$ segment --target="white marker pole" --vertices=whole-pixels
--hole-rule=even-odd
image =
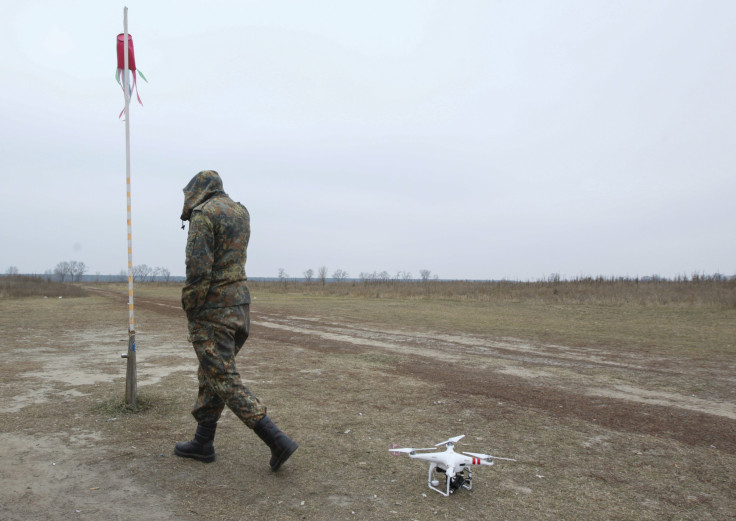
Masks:
[[[122,355],[127,359],[126,382],[126,403],[134,407],[137,403],[137,384],[134,309],[132,244],[131,194],[130,157],[130,114],[129,110],[130,100],[128,28],[127,15],[128,8],[124,6],[124,61],[123,82],[125,101],[126,168],[127,204],[127,233],[128,253],[129,331],[128,355]]]

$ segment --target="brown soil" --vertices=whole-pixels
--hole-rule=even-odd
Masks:
[[[736,411],[734,364],[677,358],[619,347],[569,347],[448,331],[425,331],[406,325],[398,330],[322,314],[295,316],[271,306],[254,305],[252,335],[237,363],[249,387],[268,404],[271,416],[301,444],[300,449],[278,474],[267,470],[267,450],[228,412],[222,417],[217,438],[218,461],[206,465],[172,456],[173,442],[190,437],[194,425],[187,412],[196,392],[196,361],[187,342],[185,319],[175,298],[136,297],[140,413],[127,412],[121,404],[126,364],[119,357],[127,346],[125,294],[95,287],[91,297],[76,299],[28,299],[0,302],[2,337],[0,440],[4,448],[0,473],[0,519],[518,519],[735,519]],[[426,488],[426,467],[406,458],[393,458],[388,451],[394,443],[424,447],[458,434],[467,434],[458,450],[493,453],[519,460],[475,471],[473,489],[444,498]]]

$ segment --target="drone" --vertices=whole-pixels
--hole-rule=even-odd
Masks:
[[[494,465],[494,460],[516,461],[515,459],[498,457],[486,454],[468,452],[458,453],[454,452],[454,445],[466,435],[460,435],[437,444],[433,447],[427,448],[394,448],[389,451],[396,456],[405,453],[411,458],[429,461],[428,484],[429,488],[441,494],[446,497],[461,488],[472,490],[472,473],[469,466],[479,465],[490,466]],[[440,482],[438,478],[440,474],[444,476],[445,483],[444,490],[439,488]],[[437,451],[436,447],[446,446],[446,451]],[[428,453],[418,453],[418,451],[436,451]]]

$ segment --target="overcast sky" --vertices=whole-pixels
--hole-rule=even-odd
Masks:
[[[429,271],[447,279],[538,279],[557,272],[564,277],[736,273],[736,2],[730,0],[534,1],[489,0],[481,1],[131,1],[126,2],[136,61],[150,83],[138,83],[144,106],[130,104],[134,264],[164,267],[183,276],[186,233],[179,228],[183,186],[201,169],[217,169],[230,196],[249,207],[252,230],[247,269],[251,277],[277,276],[280,267],[293,278],[323,265],[358,277],[361,272]],[[89,273],[116,274],[127,268],[124,122],[117,118],[125,102],[115,78],[115,39],[123,30],[123,2],[2,0],[0,65],[1,237],[0,271],[14,265],[23,273],[42,273],[64,260],[85,261]]]

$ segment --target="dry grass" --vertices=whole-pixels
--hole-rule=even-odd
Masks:
[[[391,329],[413,326],[440,332],[462,331],[467,333],[519,338],[537,342],[558,343],[571,346],[606,347],[628,346],[650,355],[663,352],[670,356],[691,356],[697,358],[726,359],[736,353],[736,321],[732,299],[736,299],[736,281],[701,277],[688,280],[638,282],[634,280],[591,280],[528,283],[441,281],[372,283],[367,286],[360,283],[330,283],[323,287],[317,283],[249,282],[254,312],[274,310],[299,314],[317,315],[350,322],[372,324]],[[167,298],[178,304],[182,284],[147,283],[136,285],[135,294],[141,298]],[[126,284],[101,284],[96,286],[127,294]]]
[[[615,349],[622,345],[648,355],[662,353],[671,356],[726,358],[736,353],[736,314],[733,309],[717,305],[691,304],[644,305],[635,303],[611,304],[545,303],[534,299],[512,302],[490,302],[486,301],[396,298],[382,299],[278,293],[252,288],[252,294],[255,298],[252,308],[256,311],[277,311],[302,315],[317,315],[337,321],[371,324],[388,329],[417,328],[439,332],[460,332],[493,336],[499,339],[510,337],[532,341],[583,347],[605,347]]]
[[[681,432],[646,427],[672,416],[698,432],[697,418],[715,422],[713,417],[667,407],[594,398],[576,401],[591,381],[603,386],[614,380],[680,394],[700,384],[699,398],[733,402],[733,388],[711,387],[716,375],[723,381],[733,360],[736,325],[733,307],[685,299],[665,304],[628,301],[591,304],[548,302],[531,296],[517,301],[401,296],[382,298],[284,291],[252,283],[253,334],[239,358],[239,367],[249,386],[268,404],[273,418],[300,443],[300,449],[278,474],[267,470],[268,451],[228,411],[217,430],[218,461],[210,466],[172,456],[173,442],[191,437],[193,423],[188,413],[196,393],[195,364],[140,388],[143,410],[131,414],[121,403],[124,367],[113,344],[79,345],[79,338],[104,338],[100,333],[119,330],[120,345],[124,345],[127,289],[124,284],[97,286],[114,293],[67,301],[19,299],[0,301],[0,324],[5,330],[3,355],[27,361],[29,344],[53,352],[53,357],[35,365],[7,364],[2,397],[8,404],[32,386],[49,385],[49,401],[30,404],[20,412],[3,414],[3,432],[66,440],[75,433],[93,433],[99,436],[54,467],[100,477],[80,488],[67,479],[69,496],[76,501],[97,496],[109,515],[79,514],[78,519],[125,519],[125,509],[116,510],[110,497],[120,479],[136,484],[160,504],[159,519],[237,520],[242,519],[320,520],[325,519],[423,519],[710,520],[734,519],[736,508],[735,454],[722,441],[689,443]],[[192,360],[183,315],[177,308],[181,285],[145,284],[136,286],[140,374],[143,379],[163,365],[180,366],[183,362],[164,347],[173,342]],[[426,488],[426,465],[387,453],[392,443],[424,446],[464,432],[463,450],[488,451],[520,460],[477,470],[473,489],[444,499]],[[504,351],[466,352],[454,362],[291,330],[265,327],[265,321],[370,339],[401,332],[386,342],[409,349],[457,350],[440,339],[443,334],[474,335],[490,345],[508,336],[530,342],[521,359],[510,359]],[[94,373],[114,364],[119,377],[93,385],[77,384],[83,395],[50,398],[71,388],[54,369],[81,347],[95,350]],[[559,355],[580,357],[578,365],[551,365],[549,341],[577,349],[561,350]],[[75,517],[71,498],[58,496],[46,519]],[[544,378],[523,378],[495,370],[507,365],[548,373]],[[22,500],[6,490],[10,519],[21,519]],[[36,478],[19,458],[13,479],[32,484]],[[626,414],[647,419],[637,427]],[[22,456],[27,460],[40,451],[35,446]],[[733,432],[734,420],[721,420]]]
[[[252,292],[312,297],[347,297],[388,299],[471,301],[503,304],[516,303],[604,305],[612,306],[619,305],[656,306],[668,305],[717,307],[736,310],[736,279],[713,276],[695,276],[690,278],[647,280],[624,278],[583,278],[571,280],[560,280],[555,278],[545,281],[526,282],[508,281],[399,281],[395,280],[381,281],[374,280],[322,283],[287,280],[282,282],[253,280],[248,282]],[[143,296],[165,296],[175,298],[180,295],[181,283],[136,283],[135,292]],[[118,289],[128,288],[124,283],[109,283],[96,286]]]
[[[736,280],[719,277],[696,276],[674,280],[643,280],[624,278],[583,278],[572,280],[560,280],[554,277],[547,281],[527,282],[503,281],[382,281],[372,280],[322,284],[295,281],[275,282],[249,281],[251,288],[270,292],[299,293],[310,295],[367,297],[372,298],[439,299],[505,303],[514,302],[535,302],[551,304],[607,304],[666,305],[670,304],[711,305],[736,308]]]
[[[79,297],[86,296],[86,292],[80,285],[50,281],[41,277],[18,275],[14,276],[6,276],[0,277],[0,298],[19,298],[35,296],[45,296],[50,298],[67,297]]]

